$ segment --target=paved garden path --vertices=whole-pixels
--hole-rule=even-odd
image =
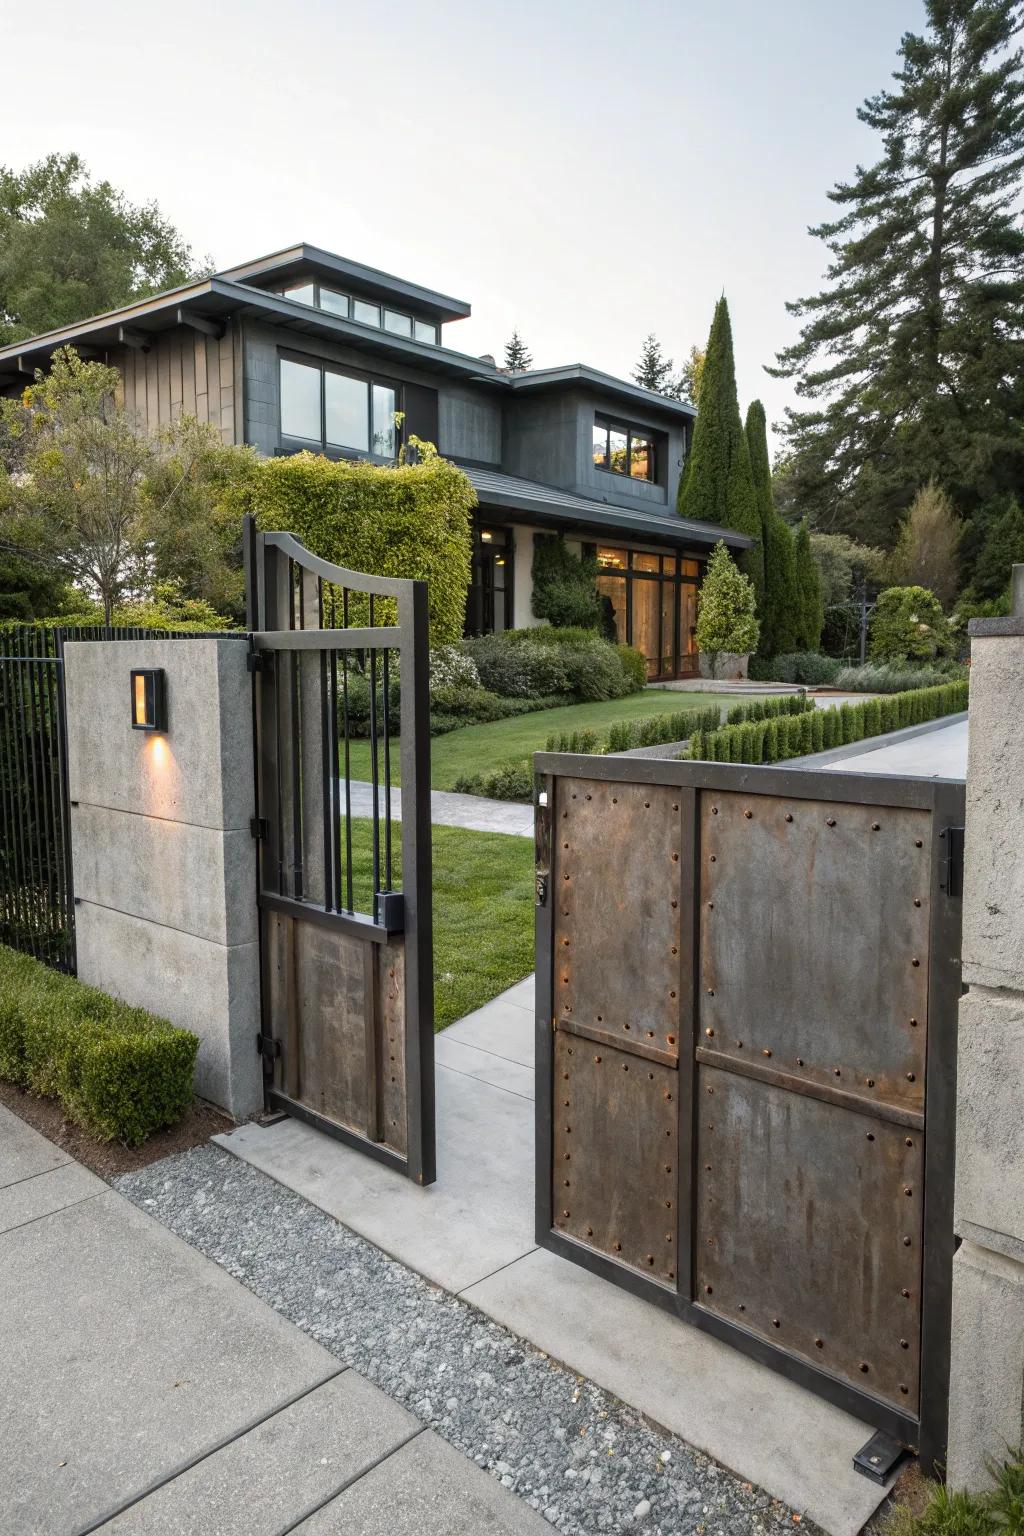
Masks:
[[[431,819],[434,824],[448,825],[482,831],[491,831],[533,838],[533,806],[523,803],[499,801],[478,796],[447,791],[431,790]],[[352,815],[369,818],[372,814],[372,786],[369,782],[352,781]],[[401,820],[401,789],[393,786],[391,793],[392,818]],[[383,791],[379,790],[380,802],[383,806]]]
[[[282,1536],[295,1530],[305,1536],[537,1536],[549,1528],[543,1519],[397,1403],[212,1262],[0,1106],[0,1381],[0,1531],[16,1536],[63,1536],[100,1531],[111,1536]]]

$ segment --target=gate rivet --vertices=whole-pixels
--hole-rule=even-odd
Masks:
[[[713,1028],[709,1027],[705,1031],[706,1037],[713,1037],[715,1032]]]
[[[860,1362],[860,1368],[861,1372],[866,1373],[869,1371],[869,1366],[867,1362]]]
[[[814,1341],[816,1347],[820,1349],[824,1347],[824,1340],[818,1336]]]
[[[571,1155],[567,1152],[563,1154],[563,1160],[571,1160]]]
[[[787,823],[792,823],[793,819],[792,813],[787,813],[784,818]]]
[[[744,813],[745,819],[751,819],[753,814],[751,810],[747,809]]]
[[[569,1107],[570,1105],[570,1101],[568,1100],[564,1100],[563,1103],[563,1107]]]
[[[923,842],[920,838],[915,840],[915,846],[920,849],[923,845]]]
[[[600,1064],[602,1061],[602,1057],[598,1054],[594,1059],[596,1064]]]
[[[587,1236],[593,1236],[593,1228],[589,1226],[587,1228]]]
[[[904,1194],[908,1197],[912,1197],[912,1189],[909,1185],[904,1188]]]
[[[901,1290],[901,1296],[906,1299],[909,1299],[911,1294],[909,1289],[905,1288]]]
[[[914,898],[914,905],[916,908],[920,908],[922,904],[920,898]]]
[[[717,806],[712,806],[711,810],[713,815],[717,815],[719,812]]]
[[[876,831],[880,830],[880,823],[874,821],[871,825],[871,830]]]
[[[567,1209],[563,1209],[563,1218],[570,1218],[570,1211]]]
[[[909,1236],[905,1236],[902,1241],[903,1241],[903,1246],[907,1247],[911,1247],[911,1239]]]
[[[837,1067],[833,1069],[834,1075],[838,1077],[841,1076],[841,1070]]]
[[[918,1021],[916,1017],[911,1017],[909,1022],[912,1027],[916,1027],[918,1025]]]
[[[901,1383],[899,1389],[902,1395],[908,1395],[909,1389],[906,1385]]]
[[[679,807],[678,803],[673,803],[672,807],[673,811],[678,811]]]
[[[779,1318],[772,1318],[772,1325],[777,1328],[781,1326]]]
[[[567,850],[569,848],[569,844],[567,841],[563,842],[563,849]]]
[[[709,862],[712,863],[717,862],[716,856],[712,854],[709,858]]]
[[[743,1049],[743,1044],[742,1040],[737,1040],[735,1043],[737,1049]]]
[[[667,1275],[670,1280],[675,1278],[673,1270],[668,1270]]]
[[[679,854],[675,852],[671,856],[673,862],[679,862]]]
[[[738,1304],[738,1310],[745,1313],[746,1308],[745,1304]]]
[[[796,1064],[801,1068],[804,1064],[804,1058],[796,1058]]]
[[[709,1162],[704,1165],[704,1170],[710,1172],[712,1166]]]
[[[912,1071],[906,1074],[908,1082],[915,1082],[915,1075]]]
[[[673,989],[670,992],[670,996],[671,1000],[676,998],[676,993]]]
[[[673,899],[670,904],[673,909],[676,909],[678,906],[678,900]]]
[[[709,1295],[713,1293],[713,1287],[709,1284],[704,1286],[705,1293]]]
[[[908,1341],[904,1339],[900,1339],[900,1347],[903,1349],[908,1349],[909,1345]]]
[[[665,1172],[669,1174],[672,1172],[671,1165],[665,1165]]]
[[[919,958],[915,957],[911,960],[912,967],[919,967],[920,963]]]
[[[655,1261],[655,1257],[652,1253],[647,1256],[647,1262],[651,1265],[653,1265]]]
[[[645,800],[644,804],[644,808],[650,808],[650,802]]]
[[[665,1239],[666,1243],[671,1244],[673,1240],[673,1237],[671,1233],[667,1233]]]
[[[667,1042],[670,1046],[675,1044],[675,1035],[667,1035]]]
[[[618,803],[617,798],[618,797],[612,797],[612,801],[613,805]]]
[[[905,1144],[908,1148],[913,1146],[913,1142],[912,1138],[908,1137],[905,1140]]]
[[[772,1053],[771,1049],[767,1048],[763,1048],[762,1053],[765,1057],[771,1057]]]
[[[875,1079],[868,1078],[866,1081],[868,1087],[872,1089],[875,1085]]]
[[[826,819],[826,825],[833,828],[836,824],[836,819],[831,817]]]
[[[867,1139],[872,1142],[876,1139],[874,1133],[869,1132],[865,1134]]]
[[[613,1243],[613,1250],[616,1252],[620,1252],[622,1247],[621,1243],[617,1241]]]

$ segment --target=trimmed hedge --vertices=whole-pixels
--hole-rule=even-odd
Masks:
[[[738,704],[729,709],[725,723],[735,724],[751,721],[759,721],[783,715],[796,715],[815,710],[815,701],[805,695],[783,695],[760,699],[748,704]]]
[[[838,659],[813,652],[786,653],[770,658],[751,657],[748,670],[751,680],[780,682],[814,687],[831,686],[842,665]]]
[[[38,1095],[57,1098],[70,1119],[82,1125],[101,1141],[118,1140],[129,1146],[137,1145],[155,1130],[179,1122],[193,1100],[193,1069],[199,1044],[196,1036],[138,1008],[133,1008],[13,950],[0,945],[0,1076]]]
[[[968,706],[968,682],[958,681],[932,688],[916,690],[827,709],[727,725],[717,730],[697,732],[690,741],[689,759],[758,764],[772,763],[838,747],[959,712]]]
[[[499,800],[516,801],[531,801],[533,794],[533,766],[527,759],[509,761],[485,773],[463,776],[456,780],[454,787],[456,792],[477,795]]]

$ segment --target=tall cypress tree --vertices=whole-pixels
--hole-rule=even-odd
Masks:
[[[797,612],[801,600],[797,592],[793,540],[788,526],[775,508],[768,452],[765,411],[762,403],[756,399],[748,408],[745,427],[755,495],[759,511],[765,576],[761,626],[760,651],[766,657],[796,650]]]
[[[1020,340],[1024,327],[1024,236],[1018,203],[1024,160],[1024,55],[1014,45],[1021,23],[1020,0],[926,0],[927,31],[903,35],[895,87],[869,98],[857,115],[881,136],[881,158],[829,192],[842,215],[812,231],[833,253],[824,291],[788,306],[804,323],[798,343],[779,354],[777,375],[796,379],[797,393],[812,405],[788,412],[796,507],[818,525],[848,532],[869,543],[891,545],[917,488],[933,476],[965,514],[1024,481],[1024,378]]]
[[[819,648],[824,617],[820,578],[817,566],[813,556],[808,525],[806,519],[801,522],[794,539],[794,556],[797,596],[795,608],[797,619],[797,649],[813,651]]]
[[[715,524],[752,535],[758,542],[739,557],[740,567],[752,580],[760,607],[764,589],[764,566],[761,539],[761,520],[756,500],[749,453],[738,405],[730,318],[725,296],[718,301],[708,341],[700,387],[700,404],[694,430],[692,446],[680,484],[677,505],[681,517]]]

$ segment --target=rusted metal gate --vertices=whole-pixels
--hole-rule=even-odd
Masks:
[[[261,1039],[267,1107],[303,1119],[427,1185],[435,1179],[427,591],[424,582],[376,577],[349,571],[317,558],[287,533],[258,534],[247,521],[246,550],[256,730],[262,1009]],[[400,763],[401,822],[392,816],[396,759]]]
[[[959,853],[964,810],[963,784],[729,765],[539,754],[537,760],[537,1236],[540,1244],[697,1324],[833,1401],[932,1463],[944,1455],[949,1362],[956,1026],[960,981]]]

